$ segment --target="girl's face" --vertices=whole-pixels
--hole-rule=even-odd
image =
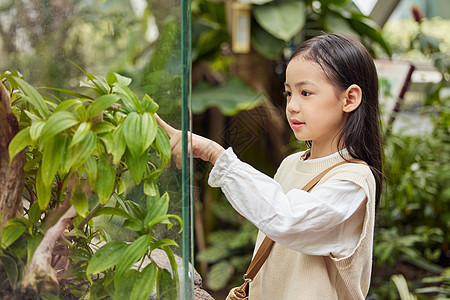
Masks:
[[[345,123],[346,119],[346,114],[343,109],[345,99],[340,99],[344,93],[338,92],[325,76],[320,66],[316,62],[304,59],[302,56],[297,56],[288,64],[286,72],[285,92],[287,100],[286,109],[286,113],[287,119],[295,135],[298,140],[307,141],[309,140],[313,142],[313,150],[319,155],[327,155],[336,151],[338,135]]]

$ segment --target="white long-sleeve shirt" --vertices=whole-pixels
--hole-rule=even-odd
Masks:
[[[285,192],[277,181],[238,159],[230,147],[217,160],[209,176],[209,184],[214,187],[220,187],[233,207],[242,215],[250,221],[266,235],[281,245],[309,255],[332,255],[337,258],[348,256],[357,245],[360,238],[364,216],[364,205],[366,196],[362,188],[351,181],[339,180],[330,180],[316,187],[309,193],[298,188],[290,190]],[[330,156],[316,159],[307,159],[311,162],[328,159],[332,156],[339,156],[339,153],[335,153]],[[355,215],[360,215],[360,222],[345,222]]]

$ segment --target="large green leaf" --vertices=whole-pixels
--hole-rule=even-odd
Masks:
[[[141,105],[139,100],[132,90],[126,86],[119,82],[118,82],[114,84],[114,90],[116,94],[120,96],[121,99],[124,106],[125,111],[130,112],[134,112],[141,111]]]
[[[25,225],[20,223],[15,223],[17,224],[10,225],[3,228],[3,230],[1,238],[1,246],[2,248],[6,248],[10,246],[13,243],[26,231],[26,227]]]
[[[65,138],[59,134],[58,134],[46,140],[44,148],[42,161],[41,166],[42,180],[45,185],[51,185],[62,161],[65,150],[66,152]]]
[[[117,95],[107,94],[109,95],[103,95],[96,99],[88,106],[87,111],[87,115],[88,119],[90,119],[101,113],[106,109],[116,102],[120,99]]]
[[[32,144],[32,141],[30,133],[30,127],[27,127],[16,134],[9,144],[9,151],[10,161],[12,161],[15,156],[29,145]]]
[[[141,105],[144,112],[154,113],[158,110],[159,106],[150,96],[146,94],[143,98],[141,102]]]
[[[85,165],[85,169],[88,176],[89,182],[93,190],[96,191],[96,181],[98,172],[96,159],[95,158],[94,156],[89,156],[84,165]]]
[[[154,116],[154,114],[146,112],[145,111],[142,115],[142,123],[141,127],[142,135],[142,152],[147,151],[150,146],[156,138],[158,125]]]
[[[177,287],[176,282],[172,277],[172,276],[168,270],[164,269],[158,269],[158,274],[157,293],[158,299],[175,300],[177,299]]]
[[[113,72],[108,72],[106,79],[108,84],[111,86],[118,82],[125,86],[129,86],[129,85],[132,81],[132,79],[121,75],[117,73]]]
[[[98,161],[97,172],[98,175],[96,181],[96,189],[99,199],[100,204],[106,204],[109,200],[111,196],[114,189],[115,179],[115,168],[110,164],[108,160],[105,156],[101,156]]]
[[[167,214],[168,209],[169,205],[169,196],[167,192],[161,196],[161,198],[157,197],[153,197],[147,196],[147,215],[146,215],[144,220],[144,224],[148,224],[154,219],[163,215]]]
[[[142,142],[142,138],[144,133],[142,130],[142,115],[135,112],[131,112],[126,118],[123,124],[123,135],[125,139],[127,147],[131,153],[134,157],[139,157],[143,152]]]
[[[97,140],[97,136],[94,132],[89,131],[83,139],[73,147],[69,150],[69,165],[77,170],[83,164],[92,153],[95,148]]]
[[[41,140],[44,140],[50,138],[55,135],[79,123],[79,122],[75,115],[68,111],[60,111],[55,113],[49,117],[41,132]]]
[[[122,277],[118,278],[115,275],[114,280],[114,293],[112,299],[129,299],[131,300],[130,295],[133,289],[135,283],[138,279],[139,273],[137,270],[132,269],[125,272],[125,273]]]
[[[79,107],[83,105],[83,101],[82,100],[88,101],[90,99],[71,99],[64,101],[59,104],[58,105],[53,112],[54,113],[61,111],[74,111]]]
[[[133,264],[139,260],[142,256],[148,252],[152,239],[152,235],[143,235],[138,238],[131,244],[127,248],[123,254],[117,265],[115,273],[115,278],[120,279],[124,275],[126,271],[130,269]]]
[[[261,55],[266,58],[275,60],[280,58],[283,52],[283,50],[286,45],[284,41],[277,38],[272,35],[262,28],[255,22],[252,23],[251,39],[252,47]]]
[[[126,151],[125,155],[126,163],[127,166],[136,184],[139,184],[143,178],[146,168],[147,168],[147,164],[149,157],[148,153],[146,152],[136,158],[129,152],[131,151]]]
[[[45,124],[45,121],[39,120],[38,121],[34,121],[30,127],[30,135],[33,142],[37,142],[37,141],[41,134],[41,132]]]
[[[36,191],[40,210],[45,210],[49,202],[51,197],[52,183],[46,185],[42,179],[42,169],[39,169],[36,176]]]
[[[110,151],[113,156],[113,163],[116,164],[120,161],[125,152],[126,148],[126,141],[123,132],[123,125],[119,125],[113,133],[113,141],[114,147],[110,150],[109,148],[108,151]]]
[[[87,197],[83,190],[83,185],[81,182],[77,182],[77,184],[75,185],[72,197],[72,203],[74,206],[78,214],[83,217],[86,217],[89,211],[89,205]]]
[[[157,279],[157,272],[158,268],[153,262],[144,268],[139,274],[136,281],[134,282],[132,291],[129,299],[144,300],[149,299],[152,293],[156,283]]]
[[[46,119],[50,116],[50,112],[44,99],[35,88],[25,81],[17,77],[10,77],[9,80],[14,81],[19,85],[27,97],[24,98],[29,102],[36,108],[40,115],[43,119]]]
[[[158,126],[156,136],[156,147],[161,157],[162,165],[165,166],[169,163],[171,155],[171,152],[170,139],[167,134],[162,128],[162,127]]]
[[[287,2],[277,2],[273,4],[262,5],[254,7],[253,12],[254,17],[261,26],[264,29],[277,38],[286,41],[288,41],[294,37],[303,27],[305,23],[306,17],[305,3],[302,1],[291,1]]]
[[[213,290],[218,290],[226,286],[226,285],[233,274],[234,268],[228,261],[222,261],[212,266],[208,273],[207,277],[208,287]]]
[[[222,85],[217,87],[204,83],[199,83],[193,88],[192,99],[192,111],[197,114],[202,113],[211,107],[217,107],[224,115],[231,116],[236,114],[240,111],[253,109],[262,103],[265,98],[264,94],[258,94],[240,79],[236,77],[233,77]]]
[[[93,257],[90,259],[89,264],[86,270],[86,274],[96,274],[108,269],[116,265],[122,257],[128,245],[124,242],[120,241],[113,241],[106,244],[96,251]]]

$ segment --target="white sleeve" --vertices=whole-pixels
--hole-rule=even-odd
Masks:
[[[356,227],[353,222],[346,227],[346,221],[358,212],[362,213],[366,197],[363,189],[351,181],[335,180],[330,180],[316,187],[309,193],[299,189],[294,189],[284,193],[278,182],[247,164],[239,160],[229,147],[218,159],[209,176],[209,184],[214,187],[220,187],[233,207],[242,215],[250,221],[266,235],[278,243],[297,251],[312,255],[333,255],[337,257],[343,257],[349,255],[356,246],[362,229],[363,215]]]

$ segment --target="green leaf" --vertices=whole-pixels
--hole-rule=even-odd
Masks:
[[[89,122],[83,122],[81,123],[80,123],[77,129],[74,134],[72,139],[68,147],[69,149],[71,148],[78,143],[81,142],[88,133],[90,131],[91,127],[92,124]]]
[[[36,143],[38,139],[45,124],[45,121],[40,120],[38,121],[34,121],[31,126],[30,129],[30,134],[32,141]]]
[[[141,127],[142,139],[142,152],[147,151],[150,146],[156,138],[158,125],[155,118],[153,114],[145,112],[144,112],[142,116],[142,123]]]
[[[223,259],[229,256],[229,250],[223,247],[218,247],[212,246],[214,247],[209,247],[202,251],[200,251],[197,255],[196,259],[203,262],[214,263]]]
[[[131,200],[127,200],[123,202],[126,206],[130,215],[134,218],[140,220],[144,219],[146,212],[144,208],[142,206],[135,202]]]
[[[81,142],[78,143],[70,149],[69,154],[69,166],[75,169],[77,169],[84,164],[87,159],[92,153],[96,146],[97,139],[97,135],[93,132],[89,131],[86,135]]]
[[[87,95],[83,94],[73,91],[65,89],[58,88],[46,87],[46,89],[48,89],[58,91],[78,98],[93,99]],[[67,101],[64,101],[61,103],[65,102]]]
[[[119,279],[124,275],[126,271],[130,269],[133,264],[139,260],[142,256],[148,252],[148,249],[151,243],[152,237],[151,235],[143,235],[136,239],[133,243],[128,246],[119,262],[118,261],[115,273],[115,278]]]
[[[19,270],[19,266],[16,260],[12,257],[7,255],[1,254],[0,255],[0,260],[2,267],[2,269],[4,269],[12,288],[15,289],[18,281],[20,272]]]
[[[261,104],[266,97],[262,94],[258,94],[249,86],[240,79],[236,77],[233,77],[226,82],[221,86],[217,87],[204,83],[197,84],[193,90],[192,97],[192,111],[197,114],[202,113],[211,107],[218,107],[222,113],[227,116],[231,116],[236,114],[242,110],[250,110]]]
[[[42,180],[45,185],[51,185],[62,161],[64,153],[66,150],[65,143],[65,139],[59,133],[51,138],[48,138],[45,143],[42,160],[41,167]]]
[[[156,184],[158,183],[153,180],[149,180],[147,179],[144,181],[144,185],[143,190],[145,195],[152,197],[156,197],[159,193],[158,185]]]
[[[96,181],[96,189],[99,199],[100,204],[106,204],[109,200],[114,190],[115,176],[116,175],[115,168],[110,164],[108,160],[105,156],[101,156],[97,164],[98,175]]]
[[[120,261],[124,254],[124,253],[128,246],[125,242],[119,241],[113,241],[109,242],[96,251],[92,258],[90,260],[86,270],[86,274],[96,274],[106,270],[116,265]]]
[[[119,82],[118,82],[114,84],[114,92],[118,95],[119,95],[124,105],[124,107],[125,111],[130,112],[134,112],[141,111],[141,105],[139,100],[135,94],[128,87],[124,85]]]
[[[116,129],[116,126],[108,122],[104,121],[100,122],[98,122],[94,123],[92,127],[92,131],[96,132],[98,134],[104,133],[108,133]]]
[[[215,291],[224,288],[230,279],[233,274],[234,270],[234,267],[227,261],[222,261],[212,266],[207,275],[207,280],[208,286],[210,289]]]
[[[93,217],[96,217],[102,215],[114,215],[122,217],[129,219],[132,219],[132,217],[126,212],[122,209],[111,207],[102,207],[98,209],[93,213]]]
[[[62,102],[59,104],[58,105],[53,112],[53,114],[57,112],[64,111],[75,111],[81,106],[83,106],[83,101],[81,100],[85,100],[87,101],[90,99],[71,99]]]
[[[44,99],[35,88],[25,81],[17,77],[10,77],[9,80],[14,82],[21,87],[21,88],[26,96],[28,96],[24,98],[29,102],[36,108],[40,115],[43,119],[47,119],[50,115],[50,112],[46,104]]]
[[[175,246],[179,247],[179,246],[174,240],[170,239],[161,239],[151,244],[150,251],[154,251],[153,250],[158,248],[162,248],[165,246]]]
[[[172,276],[168,270],[164,269],[158,269],[157,293],[158,299],[175,300],[177,299],[177,288],[176,283],[172,278]]]
[[[9,150],[10,162],[13,162],[12,161],[16,155],[27,147],[27,146],[32,144],[32,141],[30,133],[30,127],[28,127],[18,132],[11,141],[9,145]]]
[[[158,111],[159,106],[150,96],[146,94],[143,98],[141,102],[141,105],[144,112],[152,113],[156,113],[157,109]]]
[[[139,272],[133,269],[132,270],[128,270],[122,277],[118,278],[114,275],[114,293],[112,299],[131,299],[129,297],[133,289],[134,285],[138,278],[139,274]]]
[[[29,219],[31,223],[36,223],[40,218],[42,213],[41,210],[40,210],[37,202],[34,202],[30,207],[28,211],[28,219]]]
[[[116,83],[120,83],[125,86],[128,86],[132,81],[132,79],[127,77],[125,77],[117,73],[113,72],[109,72],[106,78],[109,85],[112,86]]]
[[[103,95],[96,99],[89,105],[87,109],[87,113],[88,119],[90,119],[100,114],[109,107],[120,99],[117,95],[107,94],[108,95]]]
[[[156,283],[157,279],[157,272],[158,268],[153,262],[144,268],[139,274],[136,281],[134,282],[132,291],[129,299],[144,300],[149,299],[152,293]]]
[[[15,223],[17,224],[10,225],[3,228],[1,239],[2,248],[6,248],[10,246],[12,244],[26,231],[26,227],[25,225],[20,223]]]
[[[169,196],[167,192],[160,197],[162,198],[147,196],[147,215],[146,215],[144,220],[144,224],[148,224],[154,219],[163,215],[167,214],[169,205]]]
[[[126,151],[125,155],[126,163],[127,166],[136,184],[139,184],[143,178],[146,167],[149,157],[148,153],[147,152],[136,158],[129,152],[131,151]]]
[[[32,236],[27,239],[27,263],[30,263],[35,251],[39,245],[43,238],[43,236],[38,234]]]
[[[114,146],[112,150],[111,148],[111,153],[113,156],[113,164],[117,164],[121,159],[125,152],[126,148],[126,141],[123,132],[123,126],[119,125],[116,130],[111,134],[113,134],[113,138]]]
[[[157,127],[156,140],[156,147],[158,151],[161,155],[162,165],[165,166],[169,163],[171,155],[171,152],[170,139],[166,132],[162,129],[163,128],[159,126]]]
[[[97,165],[96,160],[94,156],[89,156],[84,165],[85,165],[85,169],[88,176],[89,182],[91,187],[95,192],[96,190],[96,181],[98,172],[97,171]]]
[[[40,210],[45,210],[49,202],[51,197],[52,183],[46,185],[42,179],[42,169],[39,169],[36,176],[36,191]]]
[[[277,38],[272,35],[262,28],[255,22],[252,23],[251,39],[251,43],[253,48],[262,56],[266,58],[275,60],[280,58],[286,45],[284,41]]]
[[[255,6],[253,9],[253,15],[258,23],[268,32],[277,38],[288,42],[291,39],[302,29],[305,24],[306,18],[306,14],[305,3],[302,1],[290,1],[288,2],[278,2],[271,4],[259,6]]]
[[[83,186],[81,182],[79,182],[75,185],[72,197],[72,203],[74,206],[78,214],[83,217],[86,217],[89,211],[89,205],[88,200],[86,195],[83,191]]]
[[[155,218],[150,221],[147,226],[150,228],[158,224],[163,223],[168,223],[169,225],[168,224],[169,229],[171,228],[172,224],[170,221],[170,218],[174,218],[175,219],[179,222],[180,226],[180,230],[179,233],[183,231],[182,230],[184,226],[184,224],[182,220],[179,216],[172,214],[167,214]]]
[[[133,112],[128,115],[123,123],[123,133],[127,146],[131,153],[135,158],[141,156],[144,151],[144,144],[146,143],[145,138],[146,132],[143,127],[143,125],[148,126],[148,121],[146,117],[144,121],[143,115],[139,114],[135,112]]]
[[[73,113],[66,111],[60,111],[55,113],[49,117],[41,132],[41,140],[44,140],[50,138],[63,131],[79,123],[78,119],[77,119]]]

